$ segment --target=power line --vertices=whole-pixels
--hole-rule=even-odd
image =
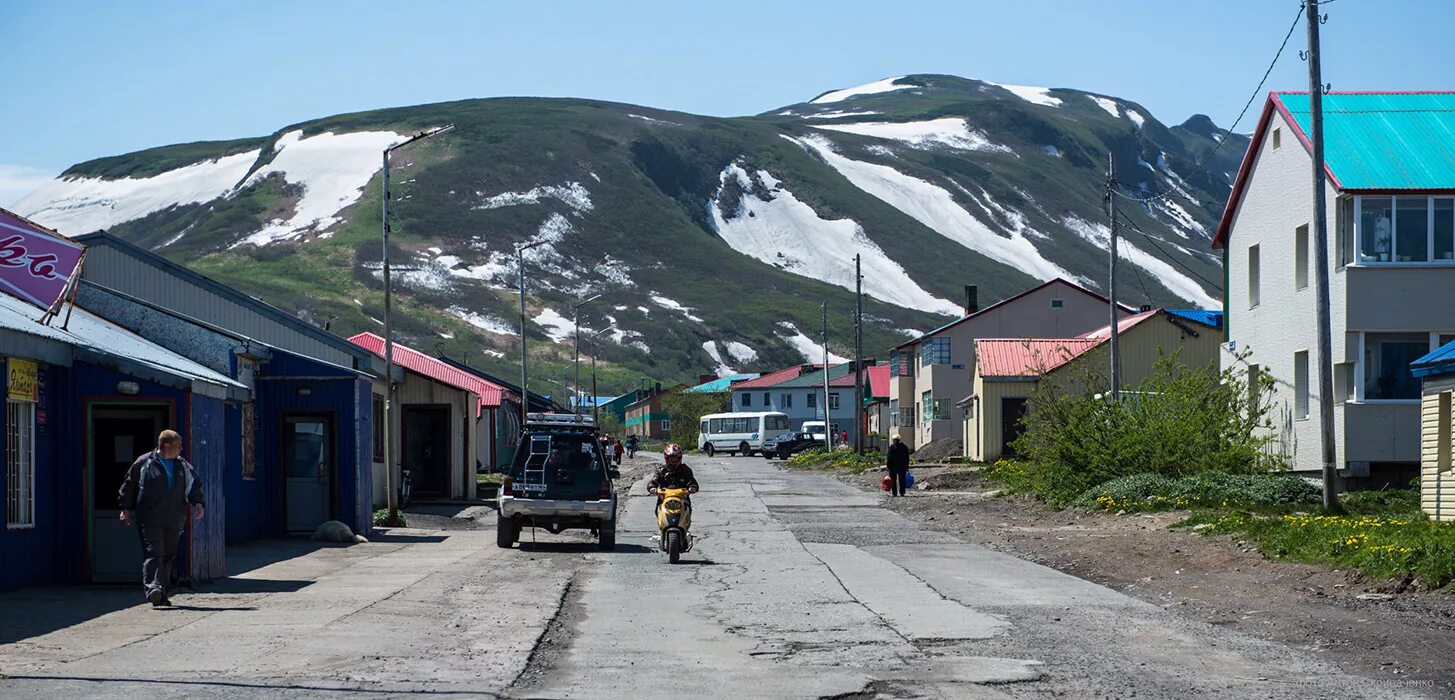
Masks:
[[[1262,89],[1281,56],[1292,34],[1303,18],[1305,3],[1300,3],[1298,11],[1275,55],[1242,110],[1227,130],[1231,135],[1247,113],[1253,103],[1261,93]],[[1213,158],[1229,139],[1224,136],[1209,153],[1196,164],[1193,172],[1194,176],[1202,173]],[[1146,203],[1172,195],[1176,190],[1169,190],[1152,196],[1143,198],[1132,197],[1121,193],[1113,191],[1115,195],[1127,200]]]
[[[1221,290],[1223,286],[1206,278],[1174,257],[1159,245],[1156,238],[1148,234],[1138,225],[1124,214],[1119,212],[1120,216],[1128,226],[1139,233],[1161,253],[1165,259],[1177,266],[1184,271],[1216,289]]]

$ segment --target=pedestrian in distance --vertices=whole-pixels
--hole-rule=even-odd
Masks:
[[[617,466],[620,466],[625,448],[620,440],[612,442],[612,450],[611,454],[614,462]]]
[[[173,430],[164,430],[159,434],[157,449],[139,456],[128,470],[119,491],[120,520],[124,524],[137,528],[143,551],[142,578],[146,599],[156,608],[171,606],[168,591],[172,571],[180,543],[180,536],[189,515],[199,521],[205,513],[205,500],[200,479],[192,465],[180,456],[182,448],[181,436]]]
[[[908,471],[910,463],[910,451],[907,445],[903,444],[899,436],[894,435],[886,453],[888,473],[891,479],[891,496],[903,496],[905,492],[905,476]]]

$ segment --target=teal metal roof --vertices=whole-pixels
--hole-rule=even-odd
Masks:
[[[823,386],[824,376],[824,371],[820,368],[794,378],[777,384],[772,388],[796,388],[819,387]],[[831,366],[828,373],[830,386],[844,386],[853,387],[855,381],[851,373],[851,363],[843,363],[838,365]]]
[[[738,373],[707,382],[685,390],[686,393],[708,393],[728,391],[735,382],[745,381],[758,378],[761,375],[757,373]]]
[[[1323,98],[1325,156],[1328,167],[1340,190],[1379,189],[1408,190],[1455,189],[1455,93],[1328,93]],[[1308,93],[1276,93],[1277,99],[1302,132],[1299,137],[1306,142],[1311,130]]]

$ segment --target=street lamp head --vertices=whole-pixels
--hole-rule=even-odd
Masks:
[[[573,306],[578,307],[578,308],[590,302],[598,299],[602,297],[602,294],[599,293],[578,302]]]
[[[547,240],[538,240],[521,245],[516,248],[517,254],[522,253],[526,250],[545,244]]]

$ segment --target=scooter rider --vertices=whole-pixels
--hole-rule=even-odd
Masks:
[[[659,490],[670,488],[686,488],[691,493],[696,493],[699,489],[699,485],[691,469],[683,463],[683,449],[675,443],[667,446],[663,451],[665,464],[657,470],[648,484],[648,492],[658,496],[659,506],[662,499]]]

